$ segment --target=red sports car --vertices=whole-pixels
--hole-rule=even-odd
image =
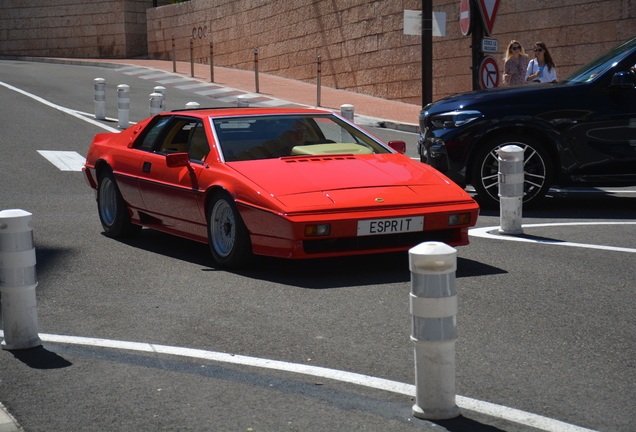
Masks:
[[[224,108],[163,113],[145,120],[119,133],[102,133],[96,135],[89,149],[84,170],[89,185],[95,190],[99,216],[106,235],[116,237],[135,235],[143,226],[208,244],[218,265],[233,267],[242,266],[253,254],[289,258],[309,258],[406,250],[424,241],[441,241],[455,246],[468,244],[467,230],[476,223],[479,207],[469,195],[433,168],[404,156],[405,142],[391,142],[388,146],[354,124],[329,111],[308,109]]]

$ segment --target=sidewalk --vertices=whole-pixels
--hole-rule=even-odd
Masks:
[[[375,118],[385,127],[415,133],[419,132],[418,125],[418,118],[421,107],[417,105],[388,100],[358,93],[321,86],[320,107],[338,111],[343,104],[353,105],[357,115]],[[259,95],[316,108],[317,100],[317,85],[260,72],[259,77]],[[128,66],[136,66],[175,74],[172,61],[164,60],[136,59],[52,59],[28,58],[29,61],[44,61],[68,64],[90,64],[107,67]],[[214,66],[214,84],[252,94],[256,93],[255,72]],[[210,65],[194,64],[194,77],[191,76],[191,64],[187,62],[176,62],[176,74],[205,83],[210,83]]]

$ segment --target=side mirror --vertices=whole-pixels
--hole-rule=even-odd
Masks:
[[[179,167],[188,166],[190,158],[188,153],[172,153],[166,155],[166,162],[168,167],[171,168]]]
[[[406,152],[406,143],[403,141],[390,141],[388,144],[390,148],[401,154],[405,154]]]
[[[611,87],[626,88],[634,88],[635,83],[630,72],[618,72],[613,75],[611,82]]]

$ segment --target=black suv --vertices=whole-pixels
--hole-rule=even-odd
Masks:
[[[421,161],[433,166],[461,186],[472,184],[482,205],[498,205],[498,166],[496,149],[513,143],[524,149],[525,167],[524,204],[534,203],[543,197],[552,185],[567,186],[636,186],[636,37],[622,44],[583,66],[557,83],[535,84],[463,93],[429,104],[421,111],[419,120],[421,133],[418,149]]]

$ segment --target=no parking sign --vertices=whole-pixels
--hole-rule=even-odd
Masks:
[[[498,87],[499,83],[499,73],[497,61],[491,56],[486,56],[481,59],[478,70],[479,72],[479,82],[481,89],[489,89],[493,88]]]

